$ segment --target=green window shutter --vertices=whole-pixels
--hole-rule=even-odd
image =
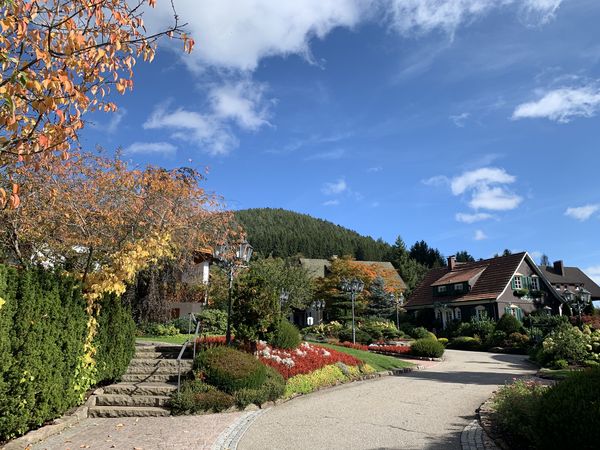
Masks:
[[[511,287],[513,290],[516,289],[515,284],[515,280],[516,276],[512,278],[511,283]]]
[[[510,314],[510,307],[506,306],[504,309],[504,313],[506,314]]]
[[[516,318],[520,321],[522,321],[523,317],[523,312],[521,308],[517,308],[516,313]]]

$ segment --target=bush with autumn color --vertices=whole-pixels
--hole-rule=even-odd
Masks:
[[[276,369],[287,379],[299,374],[307,374],[323,367],[340,362],[350,366],[358,366],[362,365],[362,361],[352,356],[335,350],[304,342],[297,348],[293,350],[285,350],[273,348],[261,341],[258,346],[259,358],[263,363]]]

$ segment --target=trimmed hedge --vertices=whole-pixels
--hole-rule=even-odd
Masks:
[[[243,388],[254,389],[260,388],[266,380],[267,374],[266,366],[252,355],[229,347],[215,347],[200,353],[194,362],[194,368],[199,371],[202,379],[208,383],[230,394]]]
[[[478,337],[462,336],[454,338],[449,342],[448,347],[449,348],[460,350],[466,350],[477,351],[481,349],[482,345],[481,341]]]
[[[436,340],[429,338],[416,340],[411,346],[411,354],[415,356],[426,357],[433,357],[437,358],[441,357],[444,353],[444,345]]]
[[[198,380],[186,381],[182,384],[180,393],[174,395],[170,403],[171,410],[175,415],[184,414],[194,414],[206,412],[220,412],[228,409],[235,405],[234,397],[218,390],[214,387],[206,384]]]
[[[282,349],[295,349],[300,345],[301,341],[300,333],[298,329],[286,319],[282,319],[279,324],[279,325],[273,334],[270,344],[274,347]]]
[[[87,332],[87,321],[86,306],[78,281],[41,268],[21,269],[0,265],[0,442],[18,436],[59,416],[82,401],[86,384],[78,370],[80,362],[84,355],[84,343]],[[98,361],[106,361],[105,369],[99,371],[97,379],[101,382],[105,376],[113,377],[122,372],[128,363],[127,356],[132,353],[135,344],[132,332],[128,334],[122,330],[132,330],[131,317],[122,309],[117,315],[109,305],[104,312],[104,318],[100,317],[99,335],[96,341],[100,346]]]
[[[125,372],[135,352],[135,340],[136,326],[129,307],[125,306],[120,298],[113,295],[106,295],[100,305],[100,313],[98,319],[98,331],[93,343],[96,348],[96,365],[97,371],[96,380],[104,382],[118,380]]]

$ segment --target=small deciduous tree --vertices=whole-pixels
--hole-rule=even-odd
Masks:
[[[2,0],[0,7],[0,164],[29,159],[32,155],[58,152],[67,157],[80,129],[84,126],[83,115],[90,110],[115,111],[117,106],[106,98],[113,88],[120,94],[133,87],[133,68],[138,58],[151,62],[154,56],[156,40],[164,35],[183,40],[185,51],[191,51],[194,42],[184,33],[177,14],[173,12],[173,23],[166,29],[151,35],[147,34],[142,17],[145,7],[155,5],[155,0]]]

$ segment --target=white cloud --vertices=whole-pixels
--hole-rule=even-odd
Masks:
[[[346,181],[344,179],[340,179],[335,182],[328,182],[323,185],[322,192],[327,195],[336,195],[345,192],[348,188]]]
[[[193,144],[197,146],[204,151],[212,155],[226,155],[233,149],[238,146],[238,141],[228,126],[221,121],[209,115],[205,115],[195,112],[179,108],[169,112],[164,104],[158,106],[143,125],[143,129],[166,129],[172,131],[171,137]]]
[[[549,91],[543,94],[538,100],[521,104],[517,106],[513,113],[512,117],[514,120],[526,118],[544,118],[561,123],[569,123],[573,118],[580,117],[584,117],[588,118],[594,116],[600,108],[600,85],[589,85],[581,87],[565,87]]]
[[[125,154],[160,154],[167,155],[172,154],[176,151],[177,147],[167,142],[135,142],[123,150]]]
[[[370,6],[371,0],[312,0],[290,1],[254,0],[243,1],[233,0],[204,0],[200,2],[193,0],[176,2],[177,12],[183,21],[187,22],[189,30],[198,43],[193,52],[184,59],[191,67],[198,68],[209,66],[246,71],[253,71],[264,58],[274,56],[300,55],[311,61],[310,42],[313,38],[323,39],[336,27],[352,27],[361,21]],[[150,11],[149,17],[144,17],[153,27],[157,27],[171,17],[170,1],[158,2],[156,11]]]
[[[441,175],[437,175],[439,176],[434,176],[427,179],[425,179],[421,180],[421,183],[428,186],[441,186],[446,185],[450,183],[450,179],[448,177]]]
[[[191,55],[186,55],[182,60],[195,70],[211,67],[248,71],[254,71],[265,57],[299,55],[313,63],[310,47],[313,38],[323,39],[337,27],[352,28],[367,21],[373,21],[387,25],[401,34],[413,36],[439,30],[452,35],[461,25],[468,24],[494,11],[507,7],[513,7],[527,23],[545,23],[554,16],[563,0],[311,0],[293,1],[249,0],[241,2],[237,0],[181,0],[176,2],[177,12],[183,22],[187,22],[190,33],[198,43]],[[158,2],[156,8],[145,12],[144,19],[151,32],[160,29],[172,20],[170,1]]]
[[[459,176],[452,179],[451,182],[451,188],[454,195],[458,195],[463,193],[468,189],[486,186],[493,184],[509,184],[516,181],[517,178],[507,173],[504,169],[491,167],[486,167],[465,172]]]
[[[473,21],[488,14],[493,10],[502,7],[516,5],[527,23],[546,23],[553,17],[563,0],[391,0],[388,13],[391,18],[392,26],[401,33],[407,35],[418,33],[425,33],[440,29],[452,35],[459,26]]]
[[[337,200],[329,200],[322,203],[322,206],[338,206],[340,203],[340,201],[336,199]]]
[[[116,111],[110,114],[110,119],[105,123],[91,123],[91,128],[98,130],[102,132],[110,134],[114,134],[119,128],[119,126],[127,113],[127,109],[121,107]]]
[[[470,117],[470,113],[465,112],[457,115],[450,115],[448,119],[452,120],[457,127],[462,128],[465,126],[466,120]]]
[[[523,199],[519,196],[506,190],[502,187],[490,187],[484,186],[474,190],[472,198],[468,205],[475,209],[485,209],[497,211],[503,211],[516,209]]]
[[[248,80],[242,80],[218,86],[214,86],[209,90],[210,109],[204,113],[178,108],[169,111],[169,102],[158,105],[143,125],[143,129],[164,129],[172,131],[171,137],[197,145],[202,151],[212,155],[226,155],[240,144],[234,133],[233,125],[245,130],[255,131],[266,125],[270,125],[268,121],[269,111],[269,103],[264,98],[265,86]]]
[[[335,150],[326,151],[319,153],[314,154],[304,158],[308,161],[315,160],[337,160],[342,158],[345,154],[345,149],[333,149]]]
[[[464,213],[457,213],[454,218],[459,222],[470,224],[482,221],[488,220],[494,217],[492,214],[486,213],[476,213],[472,214]]]
[[[584,270],[584,272],[598,284],[600,285],[600,265],[596,265],[598,266],[591,266]]]
[[[374,167],[369,167],[367,170],[368,173],[377,173],[382,171],[383,169],[384,168],[380,166],[376,166]]]
[[[585,221],[589,219],[595,213],[600,210],[600,204],[589,204],[584,206],[576,207],[570,207],[565,211],[565,215],[580,221]]]
[[[473,240],[479,241],[487,239],[488,237],[482,230],[478,229],[475,232]]]
[[[254,83],[247,80],[244,80],[233,83],[228,83],[214,88],[210,91],[209,96],[212,106],[213,114],[220,119],[231,119],[236,122],[239,127],[248,130],[256,130],[265,125],[270,125],[268,121],[269,112],[268,107],[264,101],[264,95],[266,88],[265,84]]]

